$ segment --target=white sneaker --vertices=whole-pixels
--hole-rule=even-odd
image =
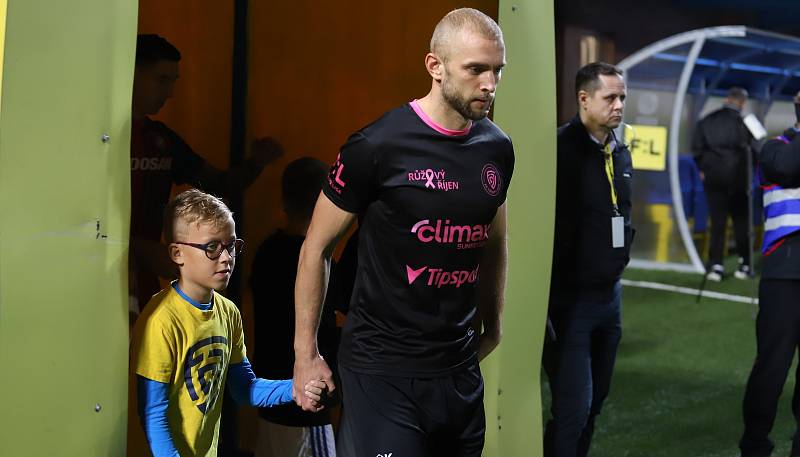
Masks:
[[[724,266],[716,264],[711,267],[710,271],[706,275],[706,279],[711,281],[718,282],[722,281],[724,270]]]
[[[738,279],[743,280],[747,279],[751,277],[751,270],[749,265],[745,265],[743,264],[739,266],[739,267],[734,273],[734,277]]]

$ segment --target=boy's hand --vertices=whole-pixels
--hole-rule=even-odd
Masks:
[[[312,399],[306,397],[304,386],[314,382],[322,382],[328,392],[333,392],[336,388],[332,376],[332,372],[322,357],[318,355],[309,358],[301,357],[296,357],[294,370],[293,383],[293,397],[295,401],[303,410],[316,412],[321,409],[318,404],[313,404]]]
[[[312,400],[312,405],[316,407],[316,411],[324,410],[324,405],[322,405],[322,399],[327,387],[323,381],[319,380],[312,380],[305,385],[304,390],[304,394],[306,398]]]

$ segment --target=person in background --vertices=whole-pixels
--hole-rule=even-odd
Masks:
[[[695,161],[699,169],[708,204],[711,220],[711,229],[707,276],[710,281],[721,281],[724,276],[723,256],[728,216],[732,216],[739,264],[733,276],[738,279],[746,279],[752,275],[751,256],[749,241],[749,230],[748,191],[750,174],[748,170],[751,136],[742,119],[741,113],[748,99],[748,91],[739,87],[731,87],[728,92],[723,107],[709,114],[699,122],[695,131],[692,145]]]
[[[281,181],[283,209],[287,217],[287,225],[268,237],[258,249],[254,259],[250,282],[254,303],[254,325],[256,332],[254,366],[256,374],[273,379],[292,378],[294,363],[295,306],[294,293],[298,260],[315,204],[327,175],[327,166],[316,158],[304,157],[291,162],[284,170]],[[260,408],[256,457],[335,457],[335,446],[330,414],[330,408],[318,413],[305,411],[293,403],[270,408]],[[319,331],[319,347],[321,355],[335,368],[339,337],[332,302],[337,294],[328,293],[322,315]]]
[[[552,396],[552,417],[545,428],[544,455],[548,457],[584,457],[588,454],[596,419],[609,392],[621,332],[622,274],[628,262],[634,233],[631,224],[631,196],[632,162],[630,151],[615,136],[613,132],[621,123],[627,93],[621,70],[607,63],[595,62],[580,68],[574,80],[579,112],[571,121],[558,129],[555,231],[549,309],[550,329],[555,338],[546,342],[543,355],[543,365],[549,379]]]
[[[760,163],[763,180],[763,196],[765,217],[762,269],[759,287],[759,311],[756,323],[757,355],[748,380],[743,401],[744,432],[739,443],[742,457],[763,457],[771,455],[774,446],[768,437],[776,417],[778,402],[794,357],[800,347],[800,134],[800,92],[794,99],[797,122],[780,136],[765,143],[761,150]],[[791,456],[800,456],[800,389],[796,375],[792,408],[797,426],[792,443]]]
[[[242,164],[223,171],[214,167],[200,156],[175,132],[162,122],[149,118],[158,113],[171,96],[179,75],[180,52],[163,37],[151,33],[137,36],[137,42],[132,103],[131,174],[130,289],[132,319],[160,288],[159,278],[174,279],[177,272],[167,254],[168,250],[161,242],[161,221],[173,184],[186,184],[228,198],[248,187],[259,175],[264,167],[283,154],[281,146],[273,139],[263,138],[253,142],[250,156]]]

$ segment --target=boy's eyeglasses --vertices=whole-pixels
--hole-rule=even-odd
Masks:
[[[213,241],[203,244],[174,241],[173,244],[187,245],[204,251],[207,257],[211,260],[217,260],[221,255],[224,249],[229,253],[231,257],[235,257],[243,252],[243,248],[244,240],[240,239],[236,239],[226,243],[219,241]]]

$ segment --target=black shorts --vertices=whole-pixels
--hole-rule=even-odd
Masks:
[[[343,410],[341,424],[337,439],[337,457],[431,457],[435,456],[480,457],[484,446],[485,418],[483,400],[484,386],[478,362],[444,377],[422,378],[411,378],[357,373],[342,367],[340,372],[343,401]]]

